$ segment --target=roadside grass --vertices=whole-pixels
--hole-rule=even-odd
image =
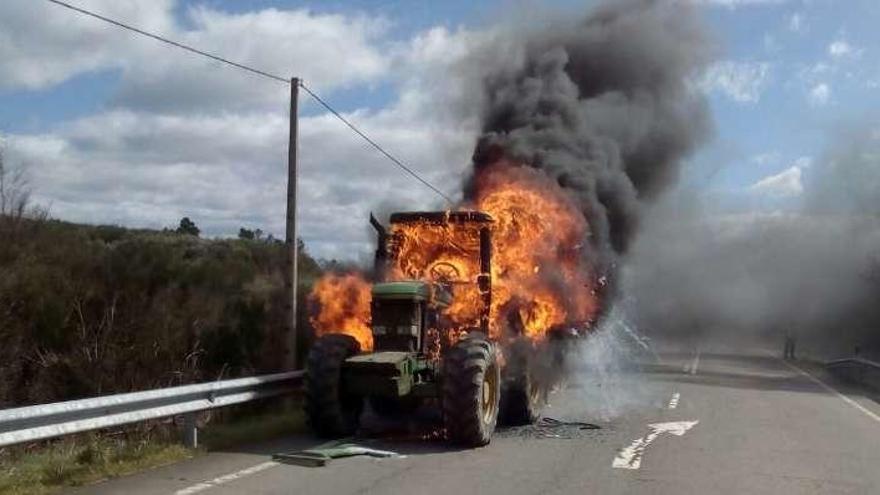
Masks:
[[[80,486],[135,473],[185,460],[204,453],[303,431],[305,422],[299,407],[288,407],[282,412],[264,413],[212,423],[200,432],[201,446],[197,449],[186,448],[178,442],[176,432],[170,432],[132,435],[128,438],[96,434],[81,436],[74,439],[53,442],[35,449],[14,449],[6,452],[0,451],[0,495],[49,495],[68,487]]]
[[[52,494],[65,487],[84,485],[104,479],[121,476],[193,457],[194,451],[162,439],[126,440],[100,437],[95,435],[84,439],[56,442],[35,452],[21,452],[0,461],[0,494],[18,495],[31,494]]]

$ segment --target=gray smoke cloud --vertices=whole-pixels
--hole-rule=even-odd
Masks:
[[[656,335],[744,342],[755,337],[768,338],[780,346],[785,329],[796,330],[803,350],[820,358],[852,354],[857,345],[867,352],[880,351],[880,262],[880,133],[877,126],[861,125],[840,130],[826,154],[812,167],[801,204],[783,212],[727,214],[713,210],[709,203],[689,194],[670,197],[651,213],[643,233],[628,256],[624,278],[627,292],[637,301],[635,319],[642,330]]]
[[[576,199],[591,228],[589,261],[601,274],[609,272],[619,256],[630,248],[646,204],[654,201],[678,177],[680,163],[711,134],[711,121],[704,97],[689,84],[712,61],[715,46],[703,27],[695,8],[683,2],[626,0],[598,6],[581,22],[553,22],[552,27],[513,29],[486,52],[475,57],[471,69],[480,73],[483,91],[482,131],[473,156],[474,176],[465,184],[465,198],[474,197],[475,179],[482,171],[503,160],[542,170]]]
[[[600,328],[575,345],[569,360],[568,378],[569,386],[564,393],[575,400],[566,401],[562,407],[554,406],[553,415],[570,418],[592,418],[608,421],[630,411],[648,407],[663,407],[666,391],[665,385],[647,382],[639,372],[642,363],[651,363],[656,357],[649,343],[644,340],[628,320],[630,309],[626,303],[616,305],[603,320]]]

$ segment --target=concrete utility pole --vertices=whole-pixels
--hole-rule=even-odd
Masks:
[[[288,328],[287,337],[287,369],[297,369],[297,318],[298,248],[296,222],[297,170],[298,106],[299,78],[292,78],[290,82],[290,105],[289,128],[287,203],[286,232],[286,260],[287,266],[285,272],[286,297],[288,302],[287,323]]]

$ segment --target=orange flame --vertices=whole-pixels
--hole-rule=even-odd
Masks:
[[[496,339],[520,332],[533,339],[542,339],[555,325],[588,325],[595,317],[599,305],[592,291],[594,282],[582,251],[590,229],[578,206],[558,184],[535,169],[502,163],[481,172],[476,181],[475,208],[492,215],[492,297],[489,327],[491,336]],[[393,263],[384,277],[387,281],[412,279],[444,282],[452,286],[453,303],[445,310],[445,315],[458,330],[479,326],[482,301],[477,279],[480,274],[479,255],[479,229],[470,224],[417,222],[392,224],[389,249]],[[319,280],[310,297],[321,311],[311,320],[318,333],[341,332],[355,336],[365,350],[373,348],[370,330],[370,288],[368,282],[358,275],[342,275],[330,274]]]
[[[410,279],[447,282],[452,285],[453,301],[444,313],[459,327],[479,327],[480,309],[480,293],[476,283],[477,278],[480,273],[479,258],[479,232],[471,225],[464,225],[455,223],[437,224],[419,222],[413,223],[392,224],[391,229],[392,244],[390,248],[396,264],[391,266],[386,278],[390,280],[405,280]]]
[[[565,324],[582,324],[592,321],[597,311],[597,303],[591,291],[593,282],[581,251],[589,230],[586,220],[575,203],[560,186],[536,170],[503,164],[483,172],[477,183],[476,206],[496,219],[493,229],[493,304],[490,312],[493,334],[499,334],[509,314],[505,314],[511,303],[519,314],[527,336],[535,338],[544,336],[554,326]]]
[[[330,333],[341,333],[350,335],[356,338],[361,345],[361,349],[367,351],[372,349],[373,344],[370,326],[370,319],[371,288],[369,282],[359,275],[354,273],[346,274],[329,273],[322,276],[316,283],[309,297],[310,304],[314,310],[310,321],[318,336]]]
[[[582,213],[561,187],[536,170],[502,163],[483,172],[477,181],[475,208],[490,214],[494,220],[492,227],[492,303],[490,309],[490,335],[495,338],[502,336],[512,317],[519,317],[524,335],[540,339],[554,326],[565,324],[583,324],[592,321],[596,313],[597,303],[591,290],[592,281],[581,250],[589,229]],[[390,280],[417,279],[451,282],[453,286],[453,302],[445,313],[455,325],[461,328],[478,326],[482,302],[476,280],[480,273],[478,228],[457,224],[408,223],[392,225],[393,250],[396,263],[387,275]]]

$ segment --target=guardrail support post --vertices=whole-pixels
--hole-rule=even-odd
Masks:
[[[183,432],[183,441],[185,446],[193,449],[198,447],[198,438],[197,413],[188,413],[184,415]]]

